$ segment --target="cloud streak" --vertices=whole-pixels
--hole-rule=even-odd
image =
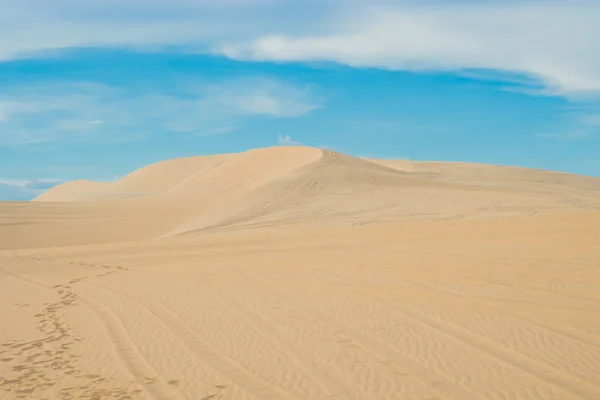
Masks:
[[[576,103],[564,108],[563,113],[569,125],[558,129],[552,133],[542,133],[537,136],[551,139],[571,141],[592,140],[597,138],[600,134],[600,106],[593,103]]]
[[[241,44],[221,46],[218,51],[230,57],[243,60],[300,61],[327,60],[358,67],[373,67],[414,71],[480,69],[503,70],[529,75],[543,82],[547,93],[563,95],[583,95],[600,93],[600,26],[600,4],[588,2],[572,2],[568,4],[520,3],[472,4],[452,5],[447,3],[433,6],[400,6],[374,9],[364,12],[362,16],[349,17],[328,35],[266,35]]]
[[[320,107],[322,103],[313,87],[292,84],[271,78],[259,77],[212,83],[188,81],[166,91],[161,88],[150,88],[143,91],[94,83],[78,82],[57,82],[15,87],[0,95],[0,145],[67,142],[96,142],[129,141],[157,134],[179,134],[184,137],[197,136],[207,136],[231,132],[241,123],[251,118],[293,118],[302,116]]]
[[[53,179],[39,179],[35,180],[13,179],[4,179],[0,178],[0,201],[23,201],[32,199],[46,190],[56,185],[64,182],[63,180]]]
[[[302,143],[294,140],[292,139],[291,135],[282,135],[280,132],[278,135],[277,141],[279,145],[286,146],[293,146],[302,145]]]
[[[488,69],[526,75],[541,82],[545,89],[534,93],[580,97],[600,94],[600,6],[597,1],[577,0],[566,2],[525,0],[521,1],[431,1],[383,0],[371,2],[330,0],[317,1],[291,0],[176,0],[135,0],[124,2],[113,0],[89,0],[83,3],[72,0],[0,0],[0,60],[39,56],[40,52],[83,47],[128,48],[151,51],[175,48],[179,51],[202,52],[212,51],[239,60],[302,62],[317,60],[332,61],[356,67],[370,67],[415,71]]]
[[[87,0],[83,2],[71,0],[54,0],[50,2],[43,0],[0,0],[0,60],[37,56],[40,52],[83,47],[121,47],[153,50],[167,46],[182,46],[194,52],[200,49],[207,49],[220,40],[241,38],[267,31],[288,31],[299,28],[298,24],[288,24],[294,15],[302,17],[302,1],[295,5],[289,1],[263,0],[132,0],[126,2],[113,0]]]

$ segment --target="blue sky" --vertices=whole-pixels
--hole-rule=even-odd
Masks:
[[[25,200],[62,181],[74,179],[112,180],[148,163],[175,157],[240,151],[279,144],[300,144],[328,148],[357,156],[494,163],[573,172],[600,177],[600,32],[600,5],[596,2],[396,1],[368,2],[332,0],[315,1],[257,0],[133,0],[127,3],[114,0],[57,0],[53,2],[0,0],[0,161],[0,200]]]

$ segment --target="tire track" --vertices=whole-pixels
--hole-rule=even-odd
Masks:
[[[137,293],[129,293],[117,292],[125,297],[129,298],[145,308],[159,320],[169,331],[206,363],[232,381],[241,388],[248,391],[259,399],[279,399],[302,400],[296,396],[280,388],[263,381],[236,361],[220,354],[220,351],[200,337],[197,332],[184,321],[173,311],[165,306]],[[93,286],[102,287],[106,290],[115,291],[106,287],[87,282]]]
[[[79,296],[79,299],[95,314],[105,327],[115,347],[120,354],[120,358],[130,371],[134,372],[134,376],[139,377],[146,377],[150,382],[150,386],[145,386],[147,391],[156,399],[163,400],[183,399],[187,397],[180,392],[173,389],[167,383],[162,381],[157,372],[139,350],[127,333],[126,329],[121,320],[110,308],[100,303],[90,299]]]

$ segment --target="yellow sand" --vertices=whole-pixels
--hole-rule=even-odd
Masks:
[[[0,399],[332,399],[506,400],[511,399],[600,399],[600,179],[543,171],[490,165],[362,159],[306,147],[278,147],[233,154],[171,160],[145,167],[113,183],[71,182],[52,189],[30,203],[0,203]]]

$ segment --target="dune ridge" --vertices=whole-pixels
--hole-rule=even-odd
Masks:
[[[266,399],[321,400],[397,399],[448,400],[594,400],[600,395],[600,179],[538,170],[481,164],[362,159],[326,150],[295,146],[257,149],[242,153],[173,159],[143,167],[112,183],[76,181],[57,186],[30,202],[0,202],[0,308],[5,322],[0,328],[0,398],[9,399],[262,400]]]
[[[98,183],[87,181],[68,182],[51,189],[12,212],[13,205],[0,206],[0,212],[6,209],[8,219],[19,221],[27,219],[29,223],[6,223],[0,226],[0,233],[7,239],[0,243],[0,248],[57,246],[156,239],[189,234],[286,225],[305,226],[324,224],[357,225],[419,219],[434,221],[471,219],[494,219],[513,216],[600,209],[600,179],[521,168],[474,164],[362,159],[324,150],[299,146],[283,146],[251,150],[245,153],[192,157],[163,161],[136,170],[113,183]]]

